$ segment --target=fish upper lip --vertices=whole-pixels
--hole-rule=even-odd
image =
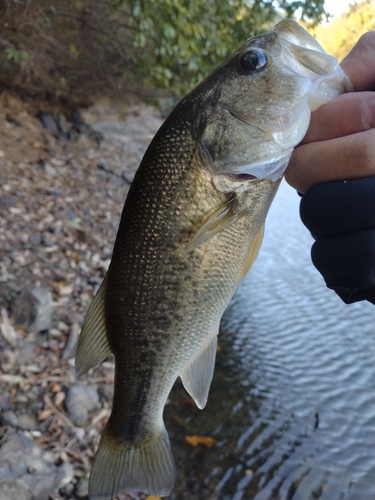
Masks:
[[[282,39],[292,44],[297,45],[302,48],[305,48],[318,51],[324,53],[326,52],[316,39],[304,29],[295,21],[290,19],[284,19],[277,24],[272,30]]]

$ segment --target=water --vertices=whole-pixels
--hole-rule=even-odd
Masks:
[[[299,196],[284,183],[281,187],[267,219],[265,239],[259,258],[239,288],[222,320],[215,374],[207,406],[203,411],[194,408],[178,382],[166,408],[166,422],[176,460],[178,480],[171,499],[269,500],[340,500],[375,500],[375,393],[374,389],[375,355],[375,307],[367,302],[347,306],[331,291],[326,289],[322,278],[311,264],[309,255],[312,239],[300,221],[298,214]],[[188,433],[213,437],[219,442],[214,448],[192,447],[183,440]]]

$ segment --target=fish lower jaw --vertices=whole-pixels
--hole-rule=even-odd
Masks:
[[[242,181],[256,179],[267,179],[274,182],[278,181],[282,176],[288,164],[294,148],[290,148],[288,150],[280,152],[281,154],[268,159],[260,160],[247,164],[245,164],[234,167],[229,172],[223,172],[223,174],[233,180]]]
[[[327,76],[327,75],[317,78],[312,81],[312,86],[313,88],[308,97],[308,104],[311,111],[315,111],[316,109],[342,94],[348,92],[353,92],[355,89],[348,76],[342,71],[340,67],[338,67],[331,75]]]

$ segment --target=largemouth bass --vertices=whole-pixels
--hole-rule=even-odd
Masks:
[[[161,127],[146,152],[127,196],[108,272],[87,313],[77,349],[76,365],[79,376],[113,353],[115,357],[115,385],[112,413],[103,432],[91,473],[89,489],[91,499],[108,500],[120,493],[135,494],[141,492],[156,496],[169,495],[174,485],[175,469],[168,436],[163,421],[163,407],[176,378],[180,376],[184,386],[199,408],[205,407],[214,368],[219,322],[238,285],[256,258],[262,239],[265,219],[294,147],[303,137],[308,127],[311,111],[343,92],[353,90],[349,81],[338,65],[303,28],[293,21],[284,20],[269,32],[249,39],[228,59],[181,101]]]

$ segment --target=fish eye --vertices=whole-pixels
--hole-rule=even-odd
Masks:
[[[251,48],[239,57],[237,61],[237,70],[239,74],[246,75],[251,74],[266,67],[268,63],[268,58],[266,54],[262,49],[258,48]]]

